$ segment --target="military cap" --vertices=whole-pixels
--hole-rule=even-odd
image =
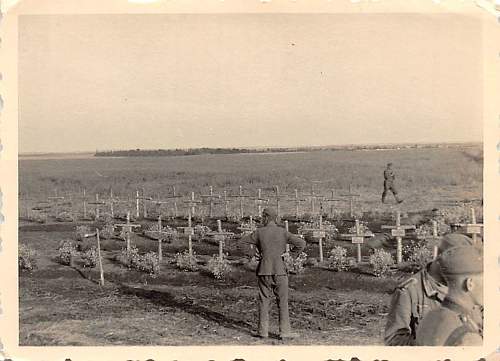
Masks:
[[[453,247],[464,246],[475,246],[474,241],[469,237],[463,234],[457,233],[449,233],[442,238],[439,244],[438,249],[438,253],[440,254],[448,249]]]
[[[441,254],[438,260],[442,271],[444,275],[453,275],[476,274],[483,273],[483,256],[480,249],[471,245],[467,246],[460,246],[447,249]]]
[[[272,208],[265,208],[262,213],[263,216],[267,216],[271,218],[276,218],[277,216],[277,212]]]
[[[387,166],[392,166],[393,164],[394,163],[391,162],[387,163]]]

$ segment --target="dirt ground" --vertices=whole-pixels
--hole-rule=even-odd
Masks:
[[[74,267],[61,265],[56,260],[57,248],[61,239],[74,239],[74,224],[46,225],[37,226],[24,224],[20,227],[19,242],[37,251],[38,269],[30,273],[23,271],[19,275],[20,345],[212,345],[223,344],[246,345],[260,344],[333,345],[382,345],[382,334],[391,293],[395,285],[408,274],[398,273],[386,278],[379,278],[359,272],[333,272],[325,268],[308,267],[303,274],[290,276],[290,311],[293,328],[302,336],[298,339],[286,342],[278,340],[277,310],[274,306],[271,315],[271,338],[262,341],[252,336],[257,327],[257,283],[254,271],[242,263],[234,262],[230,275],[224,280],[216,280],[204,272],[183,272],[176,269],[171,257],[186,245],[165,244],[163,249],[164,257],[160,275],[154,277],[125,267],[116,261],[115,257],[124,246],[124,242],[115,239],[102,241],[105,276],[105,287],[98,285],[98,270],[84,269],[78,259]],[[135,234],[132,241],[141,251],[156,250],[157,242]],[[202,242],[194,242],[196,254],[209,255],[217,253],[217,246]],[[317,253],[317,246],[309,244],[306,251],[310,256]],[[240,258],[229,243],[228,249],[235,260]]]

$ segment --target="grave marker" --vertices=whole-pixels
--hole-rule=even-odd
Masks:
[[[262,206],[263,204],[267,204],[269,201],[269,199],[263,198],[262,199],[261,189],[259,188],[257,193],[257,197],[253,199],[257,207],[257,216],[260,217],[262,216]]]
[[[249,196],[243,194],[242,186],[240,184],[239,189],[239,193],[230,197],[235,198],[237,198],[239,201],[239,216],[241,220],[244,216],[244,212],[243,201],[245,198],[249,198]]]
[[[145,191],[146,190],[142,189],[142,196],[139,195],[139,191],[137,189],[136,192],[136,199],[135,197],[136,203],[136,218],[139,219],[140,215],[139,207],[140,203],[141,199],[142,200],[143,212],[143,218],[147,218],[147,210],[146,201],[150,201],[153,199],[150,197],[146,197],[145,195]]]
[[[221,220],[217,220],[217,231],[215,232],[213,231],[208,233],[208,235],[213,237],[215,239],[214,240],[218,241],[219,247],[219,259],[222,260],[223,256],[223,248],[225,239],[234,235],[234,233],[225,231],[222,230]]]
[[[187,204],[188,208],[191,208],[190,215],[193,216],[195,215],[195,209],[196,205],[201,203],[201,200],[195,200],[195,197],[194,192],[191,192],[191,198],[188,200],[183,202]],[[188,212],[189,214],[189,211]]]
[[[167,204],[170,202],[168,201],[163,201],[160,199],[160,195],[158,195],[156,200],[153,200],[152,203],[156,204],[158,207],[158,213],[160,217],[161,215],[161,207],[163,204]]]
[[[405,235],[407,230],[416,228],[415,225],[401,225],[401,212],[398,210],[396,214],[396,226],[388,225],[382,225],[381,229],[390,229],[392,237],[395,237],[397,242],[397,262],[398,264],[402,262],[402,239]]]
[[[162,259],[162,239],[163,241],[162,235],[168,236],[172,235],[172,232],[167,231],[163,231],[161,215],[159,215],[158,218],[158,256],[159,262],[161,265]]]
[[[192,220],[191,211],[192,210],[188,209],[188,226],[186,227],[178,227],[182,229],[183,229],[183,233],[188,236],[188,251],[190,256],[194,255],[193,254],[192,239],[193,234],[194,236],[194,229],[192,226]]]
[[[209,217],[212,218],[213,216],[213,205],[215,204],[214,199],[220,199],[220,195],[216,194],[213,193],[213,188],[211,185],[209,188],[209,194],[207,195],[201,195],[202,198],[207,199],[208,199],[209,205]]]
[[[178,213],[177,200],[178,198],[182,198],[182,196],[176,194],[176,189],[174,185],[173,188],[173,192],[172,196],[165,197],[168,199],[173,199],[173,205],[174,217],[178,217]]]
[[[130,212],[127,212],[127,220],[125,224],[115,224],[114,227],[121,227],[124,232],[125,230],[126,234],[126,243],[127,251],[131,250],[130,249],[130,233],[132,232],[133,228],[140,227],[140,225],[138,224],[134,224],[130,223]]]
[[[298,194],[298,190],[296,188],[294,191],[295,195],[296,196],[288,199],[292,201],[295,203],[296,213],[296,218],[299,219],[300,217],[300,203],[307,201],[304,199],[300,199]]]
[[[318,240],[319,250],[319,258],[320,262],[323,262],[323,240],[326,236],[326,232],[328,228],[323,227],[323,221],[321,213],[319,216],[319,225],[316,229],[315,227],[309,228],[304,228],[303,231],[305,231],[312,232],[312,236],[313,238]]]
[[[275,194],[270,196],[276,200],[276,205],[277,217],[279,220],[281,215],[280,208],[280,202],[282,198],[285,195],[280,194],[279,187],[279,186],[274,186]]]
[[[353,233],[345,234],[341,234],[341,236],[346,237],[350,237],[353,244],[356,244],[357,248],[357,262],[361,264],[361,246],[364,242],[364,238],[370,237],[374,235],[370,232],[363,233],[361,229],[359,220],[355,219],[355,232]]]
[[[289,231],[289,223],[286,219],[284,223],[285,227],[285,229],[288,233]],[[286,252],[289,253],[290,251],[290,246],[287,242],[286,247]]]
[[[106,203],[109,205],[110,209],[110,213],[112,218],[116,217],[115,216],[114,209],[114,204],[117,203],[128,203],[128,200],[121,200],[118,198],[116,198],[114,197],[112,187],[110,190],[110,194],[109,198]]]
[[[327,199],[324,200],[325,202],[330,203],[330,216],[333,217],[334,213],[334,203],[337,202],[342,202],[343,200],[344,199],[334,197],[336,196],[334,190],[331,190],[331,197]]]
[[[57,192],[56,190],[56,195],[51,197],[47,197],[47,198],[51,205],[53,205],[56,218],[57,217],[59,213],[59,205],[60,201],[65,199],[65,197],[63,196],[57,196]]]
[[[96,221],[99,220],[100,214],[100,207],[106,205],[106,203],[102,201],[99,200],[99,194],[96,194],[94,202],[90,202],[87,204],[94,205],[95,205],[95,219]]]
[[[354,199],[360,197],[361,195],[352,192],[352,187],[350,183],[349,186],[349,192],[347,193],[341,194],[341,198],[342,197],[348,198],[350,206],[350,216],[353,217],[354,215]]]
[[[476,217],[474,208],[471,207],[470,210],[471,214],[470,219],[471,219],[471,223],[465,223],[457,224],[462,228],[462,232],[472,237],[471,238],[475,244],[477,241],[477,235],[481,235],[484,224],[480,224],[476,222]]]
[[[324,198],[325,197],[314,192],[314,184],[311,184],[311,193],[309,194],[305,194],[306,197],[310,198],[311,206],[311,215],[313,215],[316,213],[315,208],[315,202],[316,200]]]
[[[224,205],[224,215],[226,218],[227,219],[229,215],[228,208],[229,200],[227,198],[227,192],[228,191],[224,190],[223,195],[223,199],[222,201]]]
[[[434,219],[432,222],[433,231],[432,236],[429,236],[425,237],[426,240],[432,242],[433,244],[433,259],[434,261],[437,257],[438,253],[438,248],[439,242],[441,239],[440,235],[439,237],[438,234],[437,223]]]
[[[99,230],[97,227],[95,233],[88,234],[84,234],[82,238],[87,238],[96,237],[97,244],[98,262],[99,269],[100,275],[100,285],[104,287],[104,274],[102,262],[101,248],[100,245],[100,235]]]
[[[253,220],[253,218],[254,217],[250,216],[248,225],[241,225],[237,228],[242,231],[243,234],[246,234],[254,232],[257,228]]]

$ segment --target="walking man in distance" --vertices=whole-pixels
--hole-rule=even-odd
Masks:
[[[386,168],[384,171],[384,188],[382,196],[382,203],[385,203],[386,198],[389,191],[391,191],[396,199],[397,203],[401,203],[404,201],[398,197],[398,192],[395,183],[395,174],[393,169],[392,168],[392,163],[388,163]]]
[[[282,256],[286,253],[286,245],[290,244],[294,247],[291,249],[292,257],[296,257],[305,247],[306,243],[303,239],[286,231],[285,229],[277,225],[277,214],[275,210],[271,208],[265,208],[262,214],[264,226],[259,228],[252,233],[242,238],[241,241],[245,244],[250,244],[254,245],[260,258],[256,273],[257,273],[259,294],[259,324],[258,337],[267,338],[269,331],[269,310],[271,299],[275,297],[279,310],[279,330],[281,339],[294,338],[298,337],[298,334],[292,332],[289,318],[288,299],[288,273]]]

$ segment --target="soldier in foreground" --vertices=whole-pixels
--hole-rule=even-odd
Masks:
[[[442,274],[440,264],[436,260],[431,262],[419,272],[397,286],[392,297],[390,308],[385,329],[384,340],[385,345],[392,346],[396,346],[415,345],[417,330],[421,321],[426,315],[430,311],[438,308],[445,298],[448,291],[445,280]],[[469,246],[473,245],[473,240],[465,235],[456,233],[452,233],[443,237],[438,248],[438,256],[448,249],[459,246]]]
[[[294,246],[291,251],[293,256],[297,256],[304,248],[306,244],[303,239],[288,232],[283,228],[276,225],[277,214],[272,208],[265,208],[262,214],[264,226],[241,239],[243,243],[256,245],[255,246],[260,257],[257,271],[259,294],[259,324],[258,337],[267,338],[269,329],[269,308],[271,300],[275,295],[279,311],[280,339],[299,337],[297,333],[292,333],[289,317],[288,302],[288,275],[282,255],[286,252],[286,244],[290,244]]]
[[[442,254],[439,261],[449,289],[447,296],[439,308],[429,312],[422,322],[417,332],[416,344],[423,346],[482,346],[482,322],[481,315],[473,310],[483,306],[483,261],[482,250],[476,247],[464,246],[449,249]]]
[[[397,203],[401,203],[404,201],[403,200],[399,198],[397,189],[395,183],[395,174],[392,168],[392,163],[388,163],[386,168],[384,171],[384,188],[382,196],[382,203],[385,203],[386,198],[389,191],[391,191],[396,199]]]

